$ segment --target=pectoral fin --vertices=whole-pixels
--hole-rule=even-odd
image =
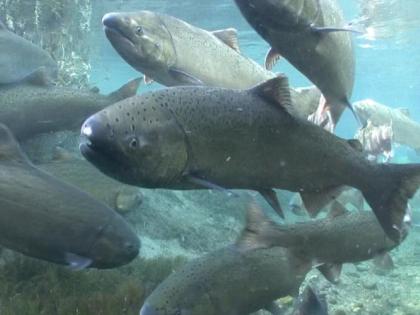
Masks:
[[[318,27],[314,25],[311,25],[310,27],[311,31],[319,33],[324,33],[343,32],[349,32],[359,34],[363,34],[363,32],[349,25],[350,26],[340,27]]]
[[[80,256],[76,254],[70,253],[66,253],[65,255],[65,259],[67,262],[70,269],[76,271],[84,269],[89,267],[92,263],[92,259]]]
[[[186,72],[175,68],[171,68],[169,71],[170,75],[176,80],[182,84],[189,85],[204,85],[202,81],[201,80]]]
[[[186,178],[192,183],[196,185],[222,192],[226,194],[230,197],[234,196],[237,197],[238,195],[232,191],[207,180],[194,175],[186,175]]]
[[[277,62],[281,59],[281,55],[273,48],[270,48],[265,58],[265,67],[266,69],[271,71]]]

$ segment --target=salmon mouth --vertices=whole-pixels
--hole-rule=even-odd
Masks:
[[[121,44],[129,45],[130,46],[135,47],[135,45],[133,41],[125,34],[120,29],[112,27],[107,27],[109,26],[104,25],[104,30],[107,37],[111,42],[117,41]]]

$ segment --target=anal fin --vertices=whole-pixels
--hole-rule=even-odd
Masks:
[[[174,68],[170,68],[172,69],[169,69],[169,72],[175,80],[179,81],[181,84],[190,85],[204,85],[204,84],[201,80],[186,72],[179,69]]]
[[[148,85],[154,82],[154,80],[150,77],[146,75],[145,74],[143,79],[145,84]]]
[[[322,265],[317,267],[317,268],[330,283],[336,284],[339,282],[340,274],[341,276],[342,265],[340,264],[322,264]]]
[[[376,267],[381,269],[384,270],[391,270],[395,268],[395,266],[392,258],[388,252],[386,252],[376,256],[373,260],[373,262]]]
[[[285,216],[278,199],[276,193],[273,189],[262,189],[258,191],[262,196],[275,211],[281,218],[285,219]]]
[[[300,194],[304,205],[307,211],[311,217],[316,217],[320,211],[332,201],[336,199],[344,189],[344,186],[339,186],[322,191],[318,192],[301,192]]]
[[[284,313],[280,307],[279,308],[278,304],[273,301],[268,305],[264,307],[264,309],[273,315],[283,315]]]

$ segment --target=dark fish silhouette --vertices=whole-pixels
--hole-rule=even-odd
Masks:
[[[136,79],[129,82],[116,91],[106,96],[100,94],[94,91],[75,89],[63,87],[49,86],[44,84],[24,83],[0,86],[0,122],[7,125],[17,139],[21,140],[39,133],[56,131],[70,129],[77,129],[87,117],[107,106],[136,94],[138,87],[140,83],[140,79]],[[41,82],[43,74],[39,72],[35,74]]]
[[[9,31],[4,24],[0,20],[0,85],[13,83],[25,80],[31,80],[31,76],[36,72],[42,70],[46,75],[48,81],[51,81],[57,78],[58,67],[56,62],[52,59],[48,53],[33,44],[27,40]]]
[[[33,165],[24,154],[6,126],[0,124],[0,161],[1,165],[0,178],[0,244],[29,256],[60,264],[64,264],[76,269],[88,267],[103,268],[112,268],[126,264],[132,260],[138,255],[140,244],[138,237],[124,219],[104,204],[97,201],[79,189],[62,181],[40,170]]]
[[[271,46],[266,62],[267,67],[271,68],[280,56],[284,57],[318,87],[323,94],[319,109],[312,118],[315,123],[323,125],[329,130],[333,130],[345,107],[352,109],[350,101],[354,82],[355,63],[351,38],[349,33],[352,29],[344,25],[344,18],[336,0],[234,0],[246,19],[251,25]]]

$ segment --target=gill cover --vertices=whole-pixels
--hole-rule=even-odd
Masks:
[[[171,183],[180,179],[186,167],[188,156],[185,133],[163,101],[154,93],[146,93],[140,96],[115,104],[89,118],[82,127],[82,134],[87,137],[89,143],[81,148],[83,155],[92,163],[106,174],[126,183],[149,188],[170,187]]]

